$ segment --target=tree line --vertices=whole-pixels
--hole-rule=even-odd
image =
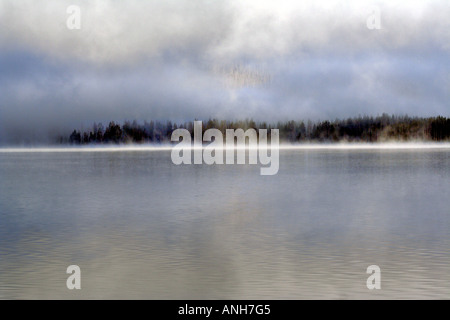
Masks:
[[[417,140],[422,141],[443,141],[450,140],[450,118],[440,116],[427,118],[389,115],[384,114],[376,117],[364,116],[345,119],[337,119],[333,121],[287,121],[274,123],[256,122],[251,119],[231,121],[212,119],[203,122],[203,131],[212,128],[219,129],[224,135],[226,129],[236,129],[241,128],[245,130],[250,128],[257,129],[279,129],[280,140],[284,142],[337,142],[341,141],[358,142],[411,141]],[[139,124],[136,120],[132,122],[126,121],[122,124],[112,121],[105,127],[100,123],[94,123],[92,127],[86,131],[74,130],[68,138],[61,137],[59,142],[72,144],[135,143],[163,143],[170,142],[172,132],[178,128],[188,129],[193,137],[193,122],[178,123],[155,121],[145,121]]]

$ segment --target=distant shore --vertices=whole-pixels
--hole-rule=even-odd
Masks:
[[[388,142],[366,143],[345,143],[340,142],[336,143],[313,143],[281,144],[278,148],[281,150],[419,150],[442,149],[450,149],[450,142]],[[171,151],[174,145],[166,144],[110,144],[104,145],[78,145],[56,146],[29,146],[31,147],[16,146],[0,147],[0,153],[55,152],[55,153],[78,152],[112,152],[167,151]],[[246,146],[245,148],[257,148],[257,146],[253,147]],[[207,145],[205,144],[203,148]]]
[[[429,141],[435,142],[450,141],[450,118],[438,116],[425,118],[404,116],[398,116],[384,114],[376,117],[364,116],[332,121],[315,121],[293,120],[275,123],[257,122],[251,119],[231,121],[214,119],[202,121],[202,133],[209,129],[217,129],[224,135],[228,129],[258,130],[265,129],[278,129],[280,142],[292,144],[301,143],[334,143],[349,142],[384,143],[392,141],[405,142],[416,141],[425,142]],[[185,129],[194,137],[194,127],[193,122],[175,123],[168,121],[164,122],[158,121],[146,121],[140,122],[136,120],[132,122],[126,121],[122,124],[112,121],[105,127],[100,123],[94,123],[91,128],[82,130],[75,130],[68,136],[62,136],[56,139],[60,144],[71,144],[75,145],[100,144],[144,143],[159,144],[170,144],[172,132],[178,129]]]

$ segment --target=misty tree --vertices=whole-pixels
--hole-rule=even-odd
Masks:
[[[74,130],[71,135],[70,134],[69,140],[71,144],[80,144],[81,142],[81,133],[78,131]]]
[[[203,122],[203,131],[214,128],[225,134],[226,129],[268,129],[277,128],[280,132],[280,140],[286,142],[330,142],[345,141],[366,142],[422,140],[439,141],[450,140],[450,119],[444,117],[428,118],[422,118],[405,116],[397,116],[384,114],[377,117],[362,116],[340,120],[329,121],[291,120],[277,123],[257,122],[252,119],[230,121],[211,118]],[[193,121],[181,123],[174,123],[170,120],[165,122],[151,120],[150,122],[145,121],[141,125],[136,119],[132,122],[126,121],[121,125],[112,121],[105,130],[102,124],[94,123],[90,130],[83,132],[74,129],[68,140],[60,137],[59,141],[69,141],[73,144],[88,143],[169,143],[173,130],[180,128],[187,129],[193,137]]]
[[[118,143],[122,141],[123,141],[123,136],[122,134],[123,132],[120,126],[113,121],[112,121],[106,129],[103,138],[105,142],[111,142]]]

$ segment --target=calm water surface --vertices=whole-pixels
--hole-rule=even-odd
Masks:
[[[450,298],[450,150],[298,150],[280,151],[280,171],[274,176],[259,176],[259,165],[196,165],[174,166],[167,151],[36,153],[0,153],[0,299],[29,298],[85,298],[219,299],[384,298]],[[374,264],[381,267],[381,290],[369,291],[366,286],[366,267]],[[66,268],[73,263],[81,267],[81,290],[68,290]]]

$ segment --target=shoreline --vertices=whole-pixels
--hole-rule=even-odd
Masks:
[[[278,147],[279,150],[417,150],[450,149],[450,142],[386,142],[364,143],[357,142],[353,143],[311,143],[289,144],[280,144]],[[107,145],[63,146],[65,147],[57,146],[15,147],[14,146],[0,147],[0,153],[42,153],[46,152],[51,153],[90,152],[132,152],[171,151],[177,144],[172,145],[166,144],[162,145],[148,144],[132,144],[128,145]],[[258,149],[258,146],[247,146],[245,147],[235,146],[234,149]],[[199,148],[192,147],[187,149],[194,150]],[[207,144],[201,147],[203,150]],[[223,150],[228,149],[224,146]]]

